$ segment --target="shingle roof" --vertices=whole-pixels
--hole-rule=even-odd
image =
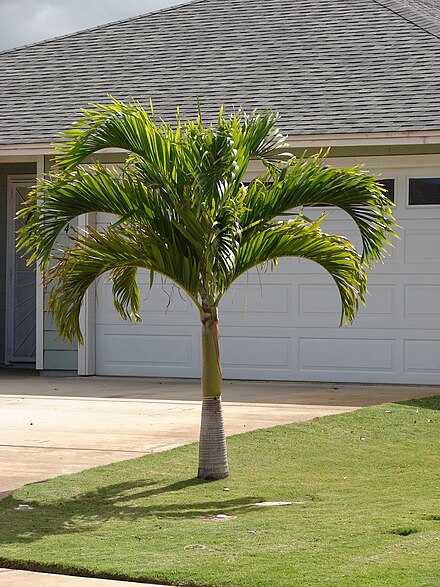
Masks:
[[[294,134],[440,130],[440,0],[285,0],[194,0],[189,3],[73,34],[0,53],[0,144],[51,141],[55,133],[77,117],[79,109],[91,101],[106,101],[109,92],[120,99],[138,98],[147,105],[151,95],[158,114],[172,121],[177,104],[185,117],[196,112],[198,97],[207,120],[215,115],[220,104],[241,106],[247,109],[270,107],[281,112],[281,130]]]
[[[430,32],[436,36],[440,37],[440,0],[375,0],[379,3],[412,22],[428,32]]]
[[[440,24],[440,4],[439,0],[393,0],[398,4],[399,4],[404,8],[414,11],[430,20],[432,25],[433,21],[439,28]],[[396,9],[399,11],[399,8],[396,4]],[[435,21],[439,21],[436,24]]]

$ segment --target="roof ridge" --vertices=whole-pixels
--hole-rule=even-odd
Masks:
[[[22,50],[77,36],[94,31],[108,28],[154,15],[177,10],[190,5],[205,2],[207,0],[183,0],[182,3],[169,6],[138,15],[117,20],[64,34],[0,51],[0,56]],[[381,6],[413,24],[425,32],[440,40],[440,19],[437,24],[436,19],[431,19],[421,12],[415,7],[410,5],[404,0],[372,0],[372,2]]]
[[[415,7],[402,0],[372,0],[377,4],[391,11],[407,21],[418,27],[418,28],[440,40],[440,21],[437,22],[435,18],[430,18]]]
[[[205,1],[207,0],[183,0],[180,4],[171,5],[150,12],[144,13],[134,16],[124,18],[79,30],[34,42],[6,49],[0,51],[0,56],[25,49],[50,43],[56,41],[81,35],[93,31],[107,28],[143,18],[173,10],[177,10],[183,7]]]

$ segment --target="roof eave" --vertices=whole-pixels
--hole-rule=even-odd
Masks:
[[[8,144],[0,144],[0,156],[22,156],[26,157],[33,156],[39,156],[49,154],[53,151],[53,145],[50,143],[10,143]]]
[[[296,147],[374,146],[385,145],[419,145],[440,144],[440,129],[432,131],[411,131],[389,132],[359,133],[319,134],[314,135],[310,134],[305,135],[289,134],[287,136],[288,143]],[[53,143],[17,143],[13,144],[0,144],[0,156],[25,156],[23,157],[48,155],[53,154]],[[124,152],[120,149],[106,149],[105,152]]]
[[[363,146],[396,145],[415,145],[440,144],[440,129],[433,131],[411,131],[389,132],[357,133],[326,134],[308,135],[302,135],[288,134],[287,139],[288,143],[296,147],[310,147]]]

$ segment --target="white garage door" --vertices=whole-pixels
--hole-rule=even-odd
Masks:
[[[370,273],[367,307],[362,309],[355,326],[339,328],[340,304],[336,286],[322,269],[309,262],[295,259],[283,260],[274,272],[258,273],[254,271],[237,282],[220,305],[221,358],[224,378],[438,384],[440,380],[440,182],[438,169],[419,168],[412,170],[382,170],[382,177],[393,180],[396,205],[395,213],[401,227],[399,240],[387,261]],[[200,377],[200,343],[198,311],[172,284],[156,282],[150,292],[146,274],[140,274],[140,282],[144,297],[142,305],[142,325],[133,325],[120,320],[113,307],[110,284],[102,280],[97,289],[96,365],[98,374],[177,377]],[[359,238],[355,228],[342,212],[330,209],[324,230],[346,235],[358,244]]]

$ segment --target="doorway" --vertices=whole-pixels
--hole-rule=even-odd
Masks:
[[[17,252],[15,247],[16,233],[24,225],[24,219],[16,219],[16,214],[23,204],[36,181],[35,176],[27,175],[9,175],[7,182],[7,220],[6,271],[5,340],[5,365],[31,366],[35,364],[36,358],[36,272],[35,263],[27,265],[28,256]]]

